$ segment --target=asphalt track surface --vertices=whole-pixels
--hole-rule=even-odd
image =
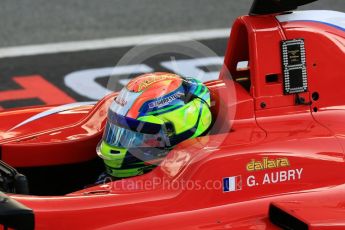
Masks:
[[[125,1],[113,0],[88,1],[76,0],[61,0],[54,3],[42,0],[26,1],[20,1],[3,0],[0,10],[0,47],[72,41],[146,34],[221,28],[229,28],[236,17],[247,13],[252,1],[248,0],[235,1],[231,0],[218,0],[214,1],[206,0],[129,0]],[[84,51],[5,58],[0,59],[0,110],[25,106],[72,103],[78,101],[98,100],[105,93],[110,74],[109,69],[114,67],[119,60],[134,47],[127,46],[123,47]],[[170,61],[180,66],[185,74],[192,73],[197,69],[207,74],[213,71],[215,74],[221,65],[221,60],[226,48],[226,38],[218,38],[198,41],[211,49],[214,53],[210,55],[201,54],[190,56],[179,53],[167,52],[154,55],[142,62],[143,72],[162,71],[174,71],[163,64]],[[345,0],[322,0],[300,9],[327,9],[345,11]],[[124,79],[138,75],[141,71],[127,69],[132,67],[128,65],[125,69],[121,69],[117,74],[119,84],[111,90],[119,90],[123,84]],[[184,43],[174,43],[179,47]],[[87,74],[92,75],[85,81]],[[211,59],[218,56],[217,60]]]
[[[0,47],[47,43],[80,40],[87,40],[101,38],[172,32],[209,29],[230,27],[234,19],[240,15],[247,14],[253,0],[60,0],[56,1],[38,0],[22,1],[2,0],[0,10]],[[304,6],[299,9],[325,9],[345,11],[345,0],[318,0],[320,1]]]
[[[58,104],[71,103],[77,101],[91,101],[98,100],[107,93],[105,92],[100,96],[93,96],[97,88],[106,89],[110,75],[114,76],[110,70],[114,68],[122,57],[129,51],[133,49],[133,47],[118,48],[51,54],[1,59],[0,71],[1,75],[0,82],[0,107],[7,109],[17,107],[33,105]],[[211,72],[217,73],[221,66],[226,45],[227,39],[222,38],[202,41],[197,41],[197,44],[201,44],[210,49],[212,53],[206,56],[202,53],[198,53],[192,56],[179,52],[174,52],[175,47],[189,46],[189,42],[181,43],[174,43],[163,45],[171,48],[163,52],[150,56],[144,60],[137,62],[145,68],[134,68],[128,71],[120,69],[120,72],[114,77],[117,77],[117,84],[110,89],[114,91],[120,90],[122,86],[119,81],[124,79],[133,77],[141,73],[157,71],[174,72],[162,63],[170,62],[177,64],[182,71],[194,70],[193,63],[187,67],[180,61],[195,61],[199,70],[206,73]],[[84,71],[93,71],[94,81],[86,80],[86,75],[90,75]],[[68,84],[69,76],[72,72],[77,76],[72,79],[75,83]],[[121,65],[120,68],[132,67],[134,63],[130,63],[126,66]],[[211,60],[202,61],[208,56],[211,56]],[[143,46],[155,49],[156,46]],[[107,73],[104,74],[104,71],[110,69]],[[216,62],[213,61],[214,57],[217,58]]]

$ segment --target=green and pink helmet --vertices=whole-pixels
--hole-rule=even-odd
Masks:
[[[106,166],[107,173],[113,177],[122,178],[140,175],[151,170],[165,157],[167,153],[172,147],[185,140],[199,136],[207,132],[212,122],[212,116],[210,110],[210,93],[207,87],[199,81],[193,78],[183,78],[177,75],[169,73],[150,73],[132,79],[120,92],[111,105],[108,112],[108,118],[102,141],[100,143],[97,148],[98,155],[103,159]]]

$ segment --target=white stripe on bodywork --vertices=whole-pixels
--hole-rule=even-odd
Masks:
[[[312,10],[310,11],[296,11],[290,14],[279,15],[277,16],[276,17],[279,22],[300,21],[315,21],[317,22],[330,24],[345,29],[345,13],[335,11],[323,10]]]
[[[11,131],[20,127],[24,125],[47,116],[61,112],[79,107],[84,106],[90,105],[94,105],[98,102],[96,101],[92,101],[88,102],[79,102],[75,103],[67,104],[50,109],[35,115],[31,117],[20,123],[14,127],[7,131]]]

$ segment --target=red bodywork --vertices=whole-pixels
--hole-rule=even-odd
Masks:
[[[274,15],[264,16],[244,16],[237,19],[233,26],[226,53],[223,70],[218,81],[207,82],[213,102],[212,110],[216,121],[209,135],[185,141],[171,151],[161,165],[151,172],[144,175],[92,187],[62,196],[43,196],[9,195],[34,211],[36,229],[137,229],[141,228],[156,229],[278,229],[268,218],[270,203],[303,220],[312,229],[345,229],[343,198],[345,177],[344,149],[345,145],[345,124],[342,118],[345,114],[345,97],[344,84],[345,32],[331,26],[314,22],[299,21],[279,22]],[[74,164],[90,161],[96,157],[95,148],[101,137],[105,123],[108,106],[117,94],[112,94],[94,105],[88,105],[66,110],[46,116],[13,129],[18,123],[54,107],[42,107],[0,112],[0,142],[2,149],[2,160],[14,167],[21,168]],[[308,80],[308,91],[299,95],[305,99],[306,105],[296,105],[295,95],[283,95],[283,79],[280,44],[281,40],[304,38],[306,47]],[[235,181],[235,187],[224,193],[224,177]],[[249,71],[236,71],[237,62],[249,61]],[[274,81],[268,81],[268,76],[274,76]]]

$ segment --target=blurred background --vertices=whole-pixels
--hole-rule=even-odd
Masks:
[[[0,10],[0,47],[11,46],[81,40],[136,35],[172,32],[209,29],[230,27],[236,17],[248,13],[253,0],[137,0],[68,0],[50,1],[42,0],[24,1],[2,0]],[[300,8],[301,9],[328,9],[342,11],[345,7],[345,0],[319,0],[319,1]]]
[[[217,30],[218,34],[229,30],[236,17],[248,13],[252,0],[118,0],[66,0],[52,1],[40,0],[24,1],[2,0],[0,10],[0,110],[24,106],[31,106],[49,104],[71,103],[77,101],[98,100],[102,93],[100,87],[105,88],[110,68],[114,66],[121,57],[133,47],[131,45],[85,50],[81,48],[76,51],[71,51],[30,54],[24,52],[28,45],[31,50],[44,49],[40,45],[50,43],[64,46],[65,42],[97,40],[101,41],[108,38],[122,38],[130,40],[138,36],[182,32]],[[209,64],[220,66],[226,47],[227,33],[225,32],[221,36],[217,37],[197,40],[213,50],[219,59],[212,59]],[[345,0],[320,0],[319,1],[300,8],[300,10],[315,9],[345,11]],[[147,71],[172,71],[161,63],[171,59],[171,55],[163,56],[145,63]],[[88,96],[88,90],[97,88],[101,91],[95,96]],[[176,59],[186,60],[182,56]],[[9,55],[13,50],[15,55]],[[94,77],[89,77],[92,71]]]

